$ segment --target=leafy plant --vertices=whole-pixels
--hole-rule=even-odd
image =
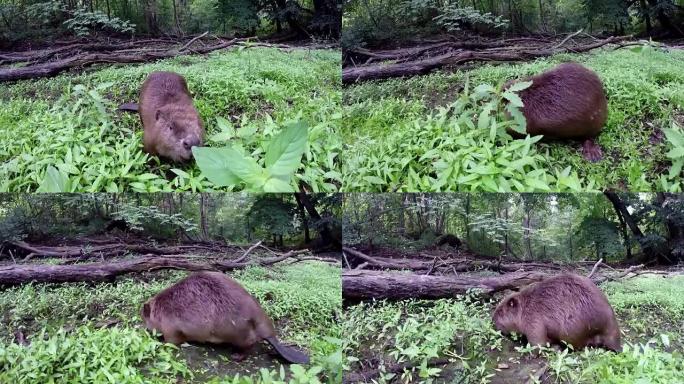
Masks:
[[[684,52],[651,50],[635,52],[626,50],[598,51],[590,55],[563,54],[517,65],[484,65],[468,71],[442,72],[409,78],[360,83],[345,89],[345,117],[341,132],[346,143],[343,187],[345,191],[466,191],[471,189],[498,191],[588,190],[611,188],[631,190],[681,191],[677,162],[665,156],[673,147],[660,142],[661,128],[677,120],[676,112],[684,105],[684,76],[679,63],[684,59]],[[479,129],[479,113],[483,112],[499,124],[507,118],[496,111],[485,112],[486,102],[470,103],[470,112],[454,109],[454,102],[464,94],[466,83],[481,84],[489,89],[506,81],[539,73],[567,60],[579,61],[599,74],[608,97],[608,121],[597,140],[606,155],[602,161],[590,164],[583,158],[576,143],[563,141],[533,142],[524,156],[519,153],[528,147],[522,140],[492,142],[486,137],[489,132]],[[519,171],[508,172],[508,161],[520,160],[533,185],[527,185],[528,178],[517,177]],[[444,175],[451,167],[455,168],[459,175],[470,176],[474,180]],[[458,122],[459,113],[470,123]],[[668,171],[662,165],[671,163],[675,166]],[[443,185],[438,176],[446,178],[447,183]],[[516,179],[523,187],[515,185],[511,179]],[[509,186],[498,180],[505,179]]]
[[[87,36],[94,30],[106,30],[123,33],[131,33],[135,31],[135,24],[117,17],[108,17],[104,12],[98,11],[89,11],[83,8],[79,8],[71,12],[71,18],[67,19],[64,24],[68,29],[78,36]]]
[[[667,176],[661,176],[661,185],[665,191],[676,192],[681,191],[682,186],[681,182],[683,173],[682,172],[684,165],[684,134],[681,127],[679,127],[673,120],[671,128],[666,128],[663,130],[670,148],[666,155],[673,163]]]
[[[193,147],[193,155],[204,175],[213,183],[221,187],[232,187],[240,183],[244,183],[247,190],[269,192],[293,192],[297,189],[291,185],[292,177],[301,164],[301,158],[306,148],[308,128],[304,122],[298,122],[286,126],[282,132],[271,139],[264,154],[264,167],[260,166],[255,159],[240,152],[241,144],[231,147],[216,148],[204,147]],[[226,120],[222,119],[217,121],[223,132],[229,131],[230,127],[226,124]]]
[[[341,183],[342,144],[338,131],[342,120],[339,69],[340,53],[335,50],[298,50],[286,52],[268,48],[253,47],[246,49],[217,52],[201,59],[189,56],[137,66],[110,67],[86,73],[0,85],[4,106],[0,110],[0,136],[5,138],[0,144],[0,191],[43,192],[152,192],[224,190],[236,191],[247,186],[241,180],[231,187],[220,187],[206,179],[195,162],[187,164],[173,164],[145,154],[142,149],[142,131],[138,115],[115,113],[117,104],[135,99],[141,83],[151,70],[168,70],[178,72],[186,78],[194,95],[194,102],[207,127],[207,144],[212,147],[225,147],[227,140],[239,141],[241,146],[230,146],[241,153],[238,159],[246,157],[258,159],[259,169],[266,169],[264,155],[271,141],[291,122],[307,121],[305,149],[296,169],[286,176],[279,167],[267,185],[277,190],[291,190],[302,181],[315,192],[331,192],[339,190]]]
[[[49,336],[43,331],[34,338],[29,346],[23,346],[16,344],[0,344],[0,382],[23,384],[59,382],[80,383],[106,382],[129,383],[164,383],[177,376],[186,377],[192,376],[186,365],[175,360],[173,354],[174,346],[154,340],[150,335],[128,328],[94,329],[87,327],[79,327],[71,335],[61,329]]]
[[[474,25],[479,25],[491,29],[504,29],[508,27],[509,21],[500,16],[495,16],[488,12],[484,13],[469,6],[463,7],[456,3],[446,3],[440,10],[441,14],[434,18],[438,25],[451,32],[461,31],[464,26],[472,27]]]
[[[520,110],[522,102],[515,92],[531,86],[529,82],[516,83],[507,90],[497,89],[487,84],[480,84],[470,93],[467,80],[465,87],[456,101],[429,114],[421,120],[398,126],[377,148],[361,148],[349,152],[343,173],[345,178],[343,184],[346,191],[362,190],[367,191],[462,191],[473,190],[496,191],[532,191],[571,190],[577,191],[592,188],[592,184],[583,186],[576,173],[569,167],[552,173],[545,169],[542,156],[533,145],[540,140],[541,136],[512,140],[507,133],[507,129],[525,133],[525,120]]]

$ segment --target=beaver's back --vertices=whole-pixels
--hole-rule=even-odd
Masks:
[[[601,80],[594,72],[577,63],[562,63],[547,72],[528,78],[534,82],[530,87],[519,93],[524,105],[522,110],[527,122],[527,132],[532,135],[544,135],[551,138],[568,139],[577,139],[594,137],[599,133],[605,124],[607,117],[607,101]]]

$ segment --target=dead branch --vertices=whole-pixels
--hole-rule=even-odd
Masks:
[[[582,33],[583,29],[581,29],[576,32],[571,34],[570,34],[559,43],[555,45],[554,45],[552,49],[557,49],[564,45],[568,40],[576,36],[581,33]]]
[[[207,31],[202,34],[193,38],[179,49],[178,48],[178,52],[182,52],[183,51],[197,40],[202,38],[208,34],[208,31]]]
[[[591,279],[591,278],[597,269],[599,265],[601,265],[603,261],[603,258],[602,258],[597,262],[595,263],[592,269],[588,275],[587,277]]]
[[[236,262],[242,262],[248,255],[248,254],[256,248],[261,245],[262,241],[260,240],[245,251],[242,256],[235,260],[233,261]]]

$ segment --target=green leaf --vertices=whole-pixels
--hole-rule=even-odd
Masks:
[[[216,119],[218,128],[220,129],[220,133],[214,134],[210,139],[215,142],[224,142],[229,140],[236,136],[236,132],[231,123],[226,119],[222,117],[218,116]]]
[[[527,81],[523,82],[517,82],[513,84],[509,87],[507,89],[508,92],[518,92],[528,88],[532,85],[533,81]]]
[[[517,94],[507,91],[502,94],[502,96],[506,99],[512,104],[518,107],[523,107],[524,105],[522,100]]]
[[[54,166],[50,165],[47,169],[45,178],[41,184],[38,189],[39,192],[46,192],[51,193],[68,192],[69,179],[65,174],[57,170]]]
[[[294,188],[290,184],[289,182],[275,177],[272,177],[267,180],[263,186],[263,191],[269,193],[290,193],[295,192]]]
[[[283,177],[290,177],[298,169],[301,164],[301,158],[306,148],[306,144],[308,136],[308,128],[306,122],[300,121],[289,125],[269,143],[265,156],[265,165],[271,175]]]
[[[233,148],[227,147],[220,148],[200,147],[192,147],[193,154],[198,166],[207,179],[218,186],[232,186],[238,184],[241,180],[251,184],[257,183],[259,177],[263,176],[264,170],[258,165],[254,159],[244,156]]]

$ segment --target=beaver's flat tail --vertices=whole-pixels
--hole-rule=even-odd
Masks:
[[[125,103],[120,105],[119,105],[118,109],[123,111],[138,112],[139,108],[137,103]]]
[[[283,358],[289,362],[295,364],[309,364],[309,356],[306,354],[292,347],[286,346],[280,343],[280,341],[275,337],[268,337],[266,339]]]

